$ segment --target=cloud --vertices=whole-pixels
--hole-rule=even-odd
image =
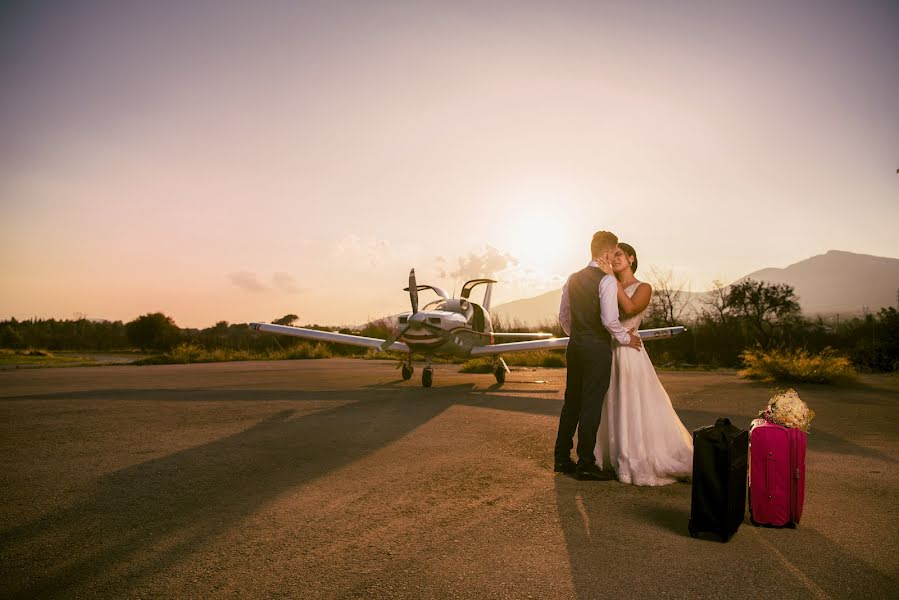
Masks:
[[[260,283],[255,273],[246,271],[242,271],[229,274],[229,277],[232,283],[239,288],[245,291],[256,293],[266,291],[267,289],[264,285]]]
[[[295,294],[305,291],[297,285],[296,281],[292,276],[285,272],[277,272],[272,275],[272,285],[268,286],[262,283],[256,273],[247,271],[242,271],[229,274],[229,278],[233,285],[247,292],[256,293],[266,292],[275,290],[286,293]]]
[[[274,288],[287,293],[294,294],[304,291],[296,283],[295,279],[285,272],[275,272],[272,278]]]
[[[458,258],[458,268],[451,270],[441,265],[446,264],[443,259],[439,259],[441,277],[448,277],[458,280],[468,280],[478,278],[494,278],[496,274],[510,267],[516,266],[519,261],[509,253],[503,253],[488,244],[482,253],[471,253],[466,256]]]
[[[372,267],[383,265],[391,254],[391,245],[389,241],[372,237],[362,238],[354,234],[348,234],[334,245],[334,254],[338,257],[355,261],[363,261]]]

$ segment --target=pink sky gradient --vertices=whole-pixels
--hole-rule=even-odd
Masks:
[[[899,4],[889,2],[479,3],[95,2],[4,5],[0,15],[0,318],[87,316],[126,320],[159,309],[182,326],[206,327],[218,320],[242,322],[296,313],[304,323],[352,324],[406,309],[405,278],[413,266],[422,281],[457,290],[467,276],[496,275],[498,302],[545,293],[586,262],[591,232],[608,228],[638,249],[642,269],[667,268],[697,291],[765,267],[781,267],[831,249],[899,257],[899,117],[895,108],[899,92]]]

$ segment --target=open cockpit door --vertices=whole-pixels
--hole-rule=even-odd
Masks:
[[[468,299],[472,291],[477,285],[484,284],[488,284],[488,289],[485,295],[483,306],[485,309],[489,311],[490,298],[492,289],[492,284],[497,282],[495,280],[483,278],[481,279],[476,279],[468,281],[463,285],[460,295],[460,298],[464,299]]]
[[[438,287],[430,285],[417,285],[416,287],[417,291],[422,291],[428,289],[433,291],[439,296],[444,299],[450,298],[446,291]],[[404,291],[410,291],[409,287],[405,288],[404,287]]]

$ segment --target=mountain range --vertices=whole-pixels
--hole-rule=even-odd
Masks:
[[[895,306],[899,303],[899,259],[868,255],[836,250],[831,250],[824,254],[811,257],[783,268],[764,268],[737,279],[734,283],[750,278],[755,280],[778,284],[783,283],[793,286],[803,313],[808,316],[823,315],[859,316],[867,311],[875,313],[884,307]],[[559,289],[530,298],[513,301],[496,306],[491,312],[507,322],[537,324],[554,321],[557,317],[561,293]],[[683,292],[695,308],[706,293]]]

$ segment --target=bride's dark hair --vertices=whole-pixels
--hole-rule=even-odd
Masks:
[[[619,241],[618,245],[625,253],[628,256],[633,256],[633,261],[631,265],[632,273],[636,273],[638,265],[637,255],[635,249],[630,245]]]

